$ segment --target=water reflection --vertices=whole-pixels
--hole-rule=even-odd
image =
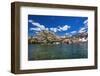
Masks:
[[[87,43],[88,42],[83,42],[85,43],[81,43],[69,44],[61,44],[57,45],[51,44],[53,45],[47,45],[33,44],[29,44],[28,47],[28,60],[44,60],[59,59],[72,59],[87,58],[88,56],[88,52],[87,48],[88,50]]]

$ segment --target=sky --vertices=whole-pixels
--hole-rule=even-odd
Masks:
[[[84,17],[70,16],[58,16],[44,15],[28,15],[28,36],[35,36],[36,34],[37,33],[41,31],[42,30],[46,30],[54,32],[56,35],[61,36],[69,36],[73,35],[77,33],[80,33],[87,32],[88,28],[88,17]]]

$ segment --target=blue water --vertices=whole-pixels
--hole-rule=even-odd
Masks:
[[[28,60],[46,60],[61,59],[77,59],[84,58],[88,58],[88,49],[87,42],[83,42],[85,43],[81,43],[67,44],[61,44],[57,45],[53,44],[48,45],[34,44],[29,44],[28,47]]]

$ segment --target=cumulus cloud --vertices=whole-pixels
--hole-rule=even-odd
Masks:
[[[83,22],[85,24],[87,24],[88,23],[88,19]]]
[[[79,31],[79,33],[81,33],[85,32],[85,27],[82,27]]]
[[[71,37],[73,35],[70,33],[65,33],[66,36]]]
[[[71,34],[73,34],[77,33],[77,31],[72,31]]]
[[[88,19],[83,22],[85,23],[83,23],[85,28],[88,28]]]
[[[33,20],[29,20],[30,24],[31,23],[39,29],[44,30],[46,29],[45,26],[40,24],[41,23],[36,22]]]
[[[49,28],[45,28],[45,30],[49,31]]]
[[[37,31],[41,31],[41,29],[39,28],[30,28],[30,31],[34,31],[32,30]]]
[[[32,23],[33,21],[32,20],[28,20],[28,22]]]
[[[69,35],[69,33],[64,34],[67,35]]]
[[[71,34],[69,33],[65,33],[66,36],[71,36]]]
[[[57,28],[50,28],[50,31],[57,32]]]
[[[83,22],[84,26],[80,28],[79,33],[82,33],[87,31],[88,27],[88,19]]]
[[[64,27],[60,27],[60,25],[58,31],[65,31],[69,29],[71,27],[67,25],[62,26]]]
[[[48,30],[55,32],[61,31],[65,31],[69,29],[71,27],[67,25],[63,25],[61,28],[61,26],[48,28],[43,25],[39,24],[41,23],[36,22],[33,20],[29,20],[28,22],[32,23],[33,26],[36,26],[36,28],[30,28],[30,30],[38,31],[45,30],[50,31]]]

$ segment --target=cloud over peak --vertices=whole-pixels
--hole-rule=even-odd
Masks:
[[[68,25],[64,25],[63,27],[59,26],[57,27],[59,27],[58,30],[61,31],[65,31],[69,29],[71,27]]]
[[[33,23],[31,24],[42,30],[45,30],[45,26],[40,24],[41,23],[36,22],[33,20],[29,20],[30,23]]]
[[[33,29],[35,31],[48,30],[55,32],[62,31],[66,31],[71,27],[68,25],[64,25],[61,27],[62,26],[54,27],[49,27],[51,28],[45,27],[45,26],[40,24],[40,23],[34,21],[34,20],[30,20],[27,22],[29,22],[34,26],[36,26],[36,28],[34,27],[30,28],[31,32]]]
[[[80,27],[79,33],[82,33],[87,31],[88,27],[88,19],[84,21],[83,24],[84,25],[81,29]]]
[[[77,33],[77,31],[72,31],[71,34],[73,34]]]

